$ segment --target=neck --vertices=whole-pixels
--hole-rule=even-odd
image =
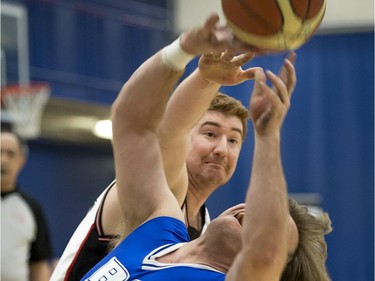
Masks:
[[[168,254],[162,257],[158,258],[158,261],[165,263],[183,263],[198,264],[208,266],[213,268],[221,272],[226,273],[228,272],[230,264],[227,262],[225,257],[220,253],[220,249],[213,249],[212,247],[208,247],[204,236],[202,236],[197,239],[185,244],[180,248],[175,251]]]
[[[208,198],[218,187],[218,185],[216,184],[212,184],[205,182],[201,182],[196,180],[191,176],[189,176],[189,181],[188,185],[187,194],[186,196],[189,202],[189,207],[192,212],[196,214],[197,214]]]
[[[186,197],[185,202],[185,206],[184,210],[186,218],[186,222],[192,227],[200,231],[202,228],[204,223],[202,219],[201,210],[201,209],[205,202],[208,197],[204,194],[198,190],[194,189],[194,188],[189,186]]]
[[[4,193],[10,192],[15,190],[16,188],[16,182],[6,182],[2,181],[1,184],[1,192]]]

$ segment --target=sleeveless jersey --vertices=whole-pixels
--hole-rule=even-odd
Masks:
[[[50,279],[50,281],[72,281],[79,280],[99,261],[106,256],[109,241],[113,238],[113,236],[104,234],[102,229],[101,220],[101,215],[103,203],[108,192],[115,182],[114,180],[101,194],[96,200],[94,204],[88,212],[75,231],[58,262]]]
[[[168,217],[159,217],[148,221],[143,224],[136,229],[127,237],[99,263],[87,273],[81,281],[155,281],[170,280],[189,281],[193,280],[208,281],[223,281],[225,278],[225,274],[211,267],[197,264],[180,263],[160,263],[157,258],[167,254],[179,248],[189,241],[187,230],[184,223],[174,218]]]
[[[115,183],[115,179],[101,194],[96,200],[94,204],[73,234],[57,264],[49,281],[75,281],[79,280],[94,266],[107,255],[109,243],[114,235],[105,235],[102,229],[101,216],[103,205],[106,196]],[[207,226],[210,222],[210,217],[207,208],[203,205],[201,210],[202,220],[205,223],[202,229],[202,233],[206,230]],[[198,235],[196,230],[188,228],[191,239],[195,239]],[[182,209],[185,213],[185,204]]]

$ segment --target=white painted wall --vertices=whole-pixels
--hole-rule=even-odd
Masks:
[[[374,0],[327,0],[327,8],[325,17],[320,28],[320,31],[341,32],[351,32],[354,30],[373,29],[374,23]],[[218,12],[222,19],[224,19],[221,8],[221,0],[173,0],[175,8],[174,16],[175,28],[175,32],[179,33],[189,27],[194,26],[200,23],[212,12]]]

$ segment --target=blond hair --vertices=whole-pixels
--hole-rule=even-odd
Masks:
[[[282,275],[281,281],[329,281],[331,280],[326,269],[327,247],[324,236],[332,231],[331,221],[327,213],[323,212],[315,214],[311,214],[306,206],[300,205],[293,199],[289,199],[289,212],[297,226],[299,237],[299,242],[296,250],[292,258],[287,265]]]

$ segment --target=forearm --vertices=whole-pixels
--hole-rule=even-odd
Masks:
[[[170,187],[180,204],[184,201],[186,193],[187,181],[185,162],[190,142],[190,130],[200,119],[204,113],[208,110],[212,99],[218,90],[220,85],[216,83],[208,81],[202,77],[199,70],[197,69],[179,85],[173,94],[168,103],[166,111],[159,129],[159,137],[162,149],[164,170]]]
[[[160,131],[161,136],[168,136],[167,142],[170,137],[177,137],[186,135],[208,109],[212,100],[212,99],[221,86],[217,83],[212,82],[202,77],[198,69],[197,69],[190,75],[177,87],[168,103],[166,111],[159,131]]]
[[[163,115],[171,91],[183,72],[174,70],[166,63],[162,56],[165,48],[142,64],[123,87],[112,107],[113,139],[113,145],[117,184],[117,193],[120,200],[126,228],[128,232],[151,216],[157,208],[160,198],[165,198],[160,194],[165,194],[165,185],[161,165],[160,147],[157,137],[157,128]],[[139,202],[143,202],[144,208],[138,208]]]
[[[247,204],[244,225],[244,231],[245,235],[243,236],[244,246],[251,248],[250,253],[254,253],[255,256],[262,252],[266,257],[276,258],[282,265],[282,253],[286,253],[287,241],[288,212],[287,197],[287,189],[281,161],[280,150],[280,136],[277,134],[269,136],[256,137],[251,178],[249,190],[246,199]]]
[[[114,130],[114,140],[117,134],[121,134],[125,129],[134,128],[140,129],[145,128],[155,130],[161,119],[169,94],[181,75],[183,71],[174,71],[170,67],[163,63],[161,51],[142,64],[123,87],[119,95],[112,106],[112,115]]]
[[[280,145],[279,136],[271,137],[255,137],[255,144],[252,171],[250,184],[246,199],[245,215],[243,221],[243,234],[242,236],[243,246],[230,269],[226,277],[226,281],[247,280],[278,280],[279,274],[285,263],[283,256],[286,252],[287,236],[287,217],[288,211],[286,203],[286,185],[283,173],[280,156]]]

